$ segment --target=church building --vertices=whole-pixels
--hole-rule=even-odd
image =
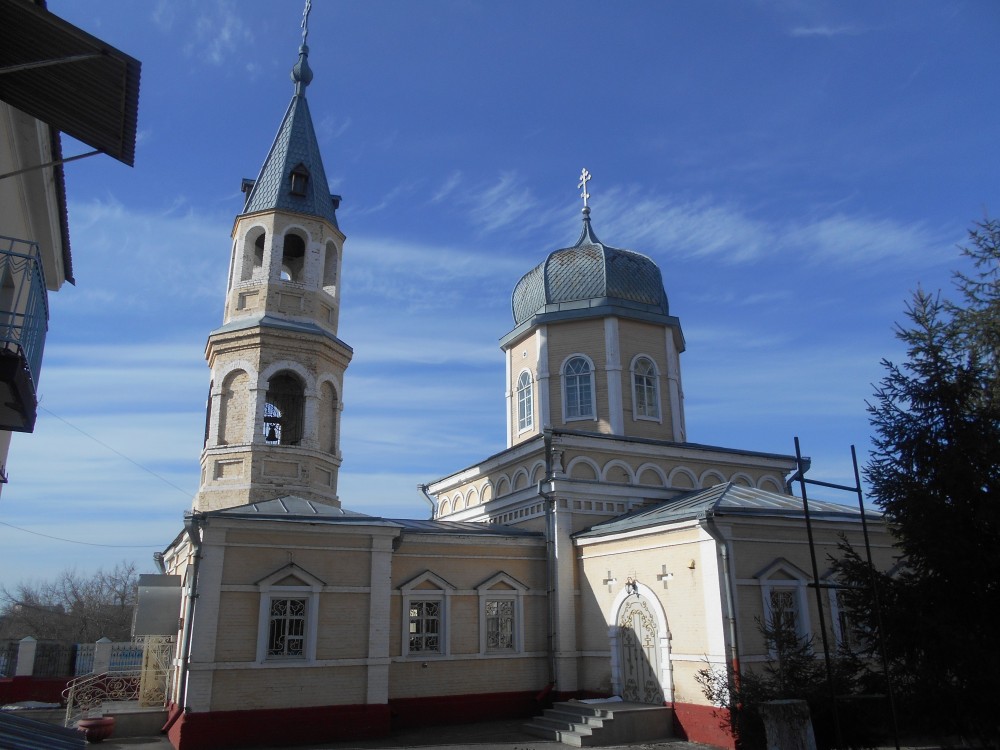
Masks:
[[[546,255],[512,287],[513,327],[501,340],[506,398],[507,448],[421,487],[435,507],[430,520],[390,519],[351,512],[338,494],[341,411],[350,401],[344,377],[355,351],[338,337],[344,252],[349,252],[337,218],[340,196],[331,195],[305,95],[312,75],[305,38],[292,73],[294,94],[256,180],[244,180],[245,206],[234,222],[224,318],[206,344],[211,386],[199,490],[182,531],[164,552],[166,572],[181,577],[183,590],[167,735],[178,750],[332,741],[379,736],[406,725],[537,716],[555,701],[605,698],[662,709],[664,734],[732,748],[720,709],[709,704],[695,678],[701,668],[744,670],[768,658],[755,622],[779,606],[803,636],[820,632],[801,503],[785,485],[798,466],[795,456],[687,443],[680,359],[686,347],[679,318],[671,312],[658,266],[647,256],[603,243],[593,225],[584,170],[582,227],[575,243]],[[861,513],[844,505],[812,501],[810,505],[818,559],[834,551],[839,533],[861,545]],[[878,519],[871,525],[874,552],[887,559],[892,542]],[[835,615],[826,619],[830,638],[843,638]],[[833,589],[823,592],[828,614],[837,612]]]

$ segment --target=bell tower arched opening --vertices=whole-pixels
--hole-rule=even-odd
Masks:
[[[284,237],[280,277],[286,281],[301,282],[303,277],[306,243],[304,238],[293,232],[289,232]]]
[[[300,379],[292,373],[285,371],[275,375],[269,380],[265,397],[263,428],[264,442],[270,445],[299,445],[303,439],[305,402],[304,387]]]

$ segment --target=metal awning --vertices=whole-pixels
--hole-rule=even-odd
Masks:
[[[29,0],[0,0],[0,100],[42,121],[76,139],[130,166],[134,164],[140,73],[140,62],[49,12]]]

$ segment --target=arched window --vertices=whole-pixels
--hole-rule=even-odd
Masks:
[[[323,285],[329,293],[334,294],[337,281],[338,254],[336,245],[332,241],[326,243],[324,262]]]
[[[293,233],[288,233],[284,238],[281,273],[281,279],[289,281],[301,281],[305,256],[305,242],[303,238]]]
[[[660,412],[656,365],[647,357],[640,357],[635,360],[632,371],[633,389],[633,398],[634,414],[636,418],[655,419],[660,419]]]
[[[303,386],[296,376],[286,371],[272,377],[268,383],[265,400],[263,426],[265,442],[270,445],[299,445],[303,437],[305,400]]]
[[[564,416],[566,420],[594,418],[593,387],[593,373],[589,362],[583,357],[578,356],[570,359],[566,362],[563,372],[564,389]]]
[[[523,371],[518,378],[517,389],[518,417],[518,430],[523,431],[533,428],[533,402],[532,379],[529,371]]]
[[[248,281],[258,274],[263,266],[266,233],[261,227],[255,227],[249,231],[244,239],[243,256],[240,277],[240,281]]]

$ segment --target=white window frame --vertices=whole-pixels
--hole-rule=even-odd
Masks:
[[[402,597],[401,622],[401,641],[400,652],[402,656],[425,659],[444,657],[450,655],[450,624],[449,619],[451,607],[450,597],[456,589],[452,584],[429,570],[399,586]],[[410,651],[409,611],[412,602],[436,602],[440,604],[439,615],[439,649],[435,651],[422,650]]]
[[[641,420],[654,421],[662,424],[662,411],[659,382],[659,369],[654,359],[647,354],[640,354],[633,358],[630,369],[632,384],[632,398],[633,420]],[[638,406],[639,400],[639,377],[651,378],[652,398],[652,406],[655,413],[651,414],[642,414]],[[637,368],[644,362],[648,363],[652,373],[640,375]],[[644,390],[648,388],[648,385],[643,385]]]
[[[516,392],[518,433],[534,429],[534,398],[533,379],[529,370],[525,369],[519,373],[515,391]]]
[[[315,661],[318,626],[319,595],[325,585],[322,581],[295,564],[291,563],[257,582],[260,593],[256,662],[261,663],[272,663],[301,664]],[[301,655],[286,656],[268,655],[272,602],[284,599],[305,599],[305,613],[303,651]]]
[[[480,654],[486,656],[499,656],[520,654],[524,652],[524,596],[528,589],[526,586],[507,574],[501,571],[476,587],[479,599]],[[512,647],[500,649],[488,647],[488,632],[487,603],[492,601],[513,602],[512,620]]]
[[[564,422],[588,420],[593,421],[597,419],[595,367],[592,360],[584,354],[577,353],[569,356],[564,361],[560,369],[562,388],[562,401]],[[589,412],[570,416],[569,390],[568,386],[569,378],[583,378],[583,373],[568,374],[567,371],[571,363],[578,359],[582,360],[588,366],[589,392]],[[583,407],[582,403],[578,405]]]
[[[765,622],[772,623],[773,617],[772,592],[783,591],[792,591],[795,608],[795,623],[796,635],[801,639],[807,639],[813,634],[809,616],[808,593],[807,585],[809,580],[808,575],[783,558],[779,558],[755,576],[760,582]],[[771,657],[776,656],[772,648]]]

